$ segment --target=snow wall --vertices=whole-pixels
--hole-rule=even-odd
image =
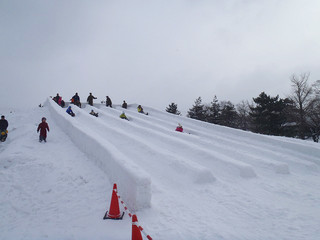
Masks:
[[[70,137],[73,143],[102,169],[108,176],[111,183],[117,183],[119,194],[125,202],[129,209],[134,212],[141,209],[151,207],[151,178],[146,172],[142,170],[119,151],[108,139],[100,137],[100,135],[92,133],[89,128],[77,120],[77,116],[73,118],[66,113],[66,109],[62,108],[49,98],[45,101],[45,107],[48,107],[52,117],[60,128]],[[105,194],[110,194],[110,200],[111,198],[111,192]]]

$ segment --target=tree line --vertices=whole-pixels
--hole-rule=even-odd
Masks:
[[[309,79],[310,73],[303,73],[299,75],[292,75],[290,79],[291,83],[291,93],[284,99],[278,96],[271,96],[264,92],[262,92],[250,102],[244,100],[235,105],[230,101],[219,101],[215,95],[211,103],[203,103],[201,96],[196,99],[193,106],[188,110],[187,117],[211,123],[263,134],[281,136],[293,137],[302,139],[306,139],[312,137],[315,142],[318,142],[320,131],[320,79],[313,83],[309,83]],[[170,113],[180,115],[177,104],[171,103],[165,110]]]

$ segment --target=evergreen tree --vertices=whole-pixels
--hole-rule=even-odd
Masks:
[[[282,130],[281,132],[283,136],[291,137],[295,137],[298,136],[299,131],[298,130],[298,126],[296,121],[297,119],[296,117],[298,112],[296,108],[295,104],[291,99],[287,98],[285,99],[284,100],[285,107],[283,110],[282,114],[285,120],[285,121],[282,125]]]
[[[206,121],[210,123],[219,124],[219,119],[221,110],[220,109],[220,105],[217,96],[215,95],[212,102],[211,103],[206,109]]]
[[[179,115],[181,114],[179,110],[178,112],[177,105],[178,104],[172,103],[170,104],[169,105],[166,109],[167,112],[174,114]]]
[[[205,119],[205,109],[203,104],[202,103],[202,99],[203,98],[199,97],[195,100],[195,103],[192,108],[189,109],[188,113],[188,117],[199,120],[204,121]]]
[[[224,101],[226,102],[221,102],[221,108],[220,121],[220,125],[236,128],[238,120],[238,115],[234,106],[230,101]]]
[[[250,107],[251,110],[250,115],[252,119],[255,126],[255,131],[259,133],[274,135],[282,135],[282,124],[286,123],[286,119],[284,110],[286,107],[286,103],[283,99],[279,99],[279,96],[273,97],[268,96],[266,93],[262,92],[258,97],[253,99],[256,105],[255,107]]]

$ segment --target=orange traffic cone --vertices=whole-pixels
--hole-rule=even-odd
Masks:
[[[118,198],[116,193],[117,191],[117,186],[118,185],[114,184],[112,194],[111,202],[109,210],[109,212],[107,211],[103,219],[110,219],[119,220],[123,218],[124,213],[123,211],[122,216],[120,212],[120,211]]]
[[[132,218],[132,240],[143,240],[138,224],[138,220],[136,215],[133,215]]]

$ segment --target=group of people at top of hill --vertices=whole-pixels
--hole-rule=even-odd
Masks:
[[[81,108],[81,105],[80,98],[77,92],[71,99],[70,98],[71,103]],[[56,97],[52,98],[56,103],[62,107],[66,106],[64,101],[63,101],[61,96],[57,93]],[[94,96],[90,92],[87,98],[87,103],[92,106],[93,106],[93,100],[98,98]],[[105,102],[107,107],[111,107],[112,109],[112,101],[109,96],[106,96],[106,100]],[[68,114],[74,117],[75,113],[73,111],[71,106],[69,105],[66,111]],[[138,105],[137,110],[140,113],[148,115],[148,113],[145,113],[141,105]],[[183,132],[183,129],[180,123],[179,124],[176,129],[176,131],[181,132]],[[129,120],[123,111],[119,118]],[[122,104],[122,108],[127,109],[128,106],[125,100],[124,100]],[[98,117],[98,113],[97,113],[92,110],[89,114]],[[104,103],[103,101],[100,103]]]
[[[70,99],[71,104],[73,104],[81,108],[81,102],[78,93],[74,93],[76,94]],[[58,92],[57,94],[53,99],[59,106],[64,107],[65,107],[65,102],[63,101],[61,96],[60,96]],[[94,96],[90,92],[89,95],[87,98],[87,103],[92,106],[93,106],[93,100],[98,98]],[[110,97],[108,96],[106,96],[106,100],[105,102],[107,107],[111,107],[112,109],[112,101]],[[127,105],[128,106],[125,100],[124,100],[121,107],[127,109]],[[140,113],[141,111],[141,105],[139,105],[138,110]],[[103,103],[104,103],[104,101],[100,102]],[[142,111],[143,113],[143,110]]]
[[[81,108],[81,104],[80,97],[77,92],[70,100],[71,103]],[[66,106],[65,105],[65,102],[63,101],[61,96],[60,96],[58,92],[57,94],[53,99],[56,103],[62,107]],[[92,106],[93,106],[93,100],[98,98],[94,96],[90,92],[89,95],[87,98],[87,103]],[[112,107],[112,102],[109,96],[106,96],[106,100],[105,102],[107,107]],[[127,108],[127,104],[124,100],[122,106],[123,108]]]
[[[59,106],[64,107],[65,105],[64,99],[63,101],[62,98],[57,92],[57,94],[53,99]]]

